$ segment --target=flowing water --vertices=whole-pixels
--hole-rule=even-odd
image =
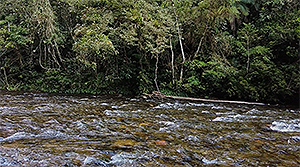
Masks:
[[[0,92],[0,166],[131,166],[241,166],[300,166],[300,111],[296,110],[262,106],[236,105],[166,101],[158,101],[135,98],[104,96],[74,96],[25,93],[16,93]]]

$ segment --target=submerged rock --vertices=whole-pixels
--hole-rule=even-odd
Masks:
[[[159,141],[155,141],[155,143],[156,145],[165,146],[167,145],[167,142],[164,140],[157,140]]]
[[[126,139],[124,140],[118,140],[111,145],[111,147],[116,148],[132,148],[135,144],[136,146],[136,142],[134,140]]]

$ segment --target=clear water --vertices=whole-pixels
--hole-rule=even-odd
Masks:
[[[221,104],[147,100],[136,98],[105,96],[73,96],[25,93],[16,93],[0,92],[0,166],[131,166],[300,166],[300,111],[296,110],[275,108],[263,106],[231,105]]]

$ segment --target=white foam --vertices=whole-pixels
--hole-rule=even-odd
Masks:
[[[271,127],[269,128],[275,131],[282,132],[300,132],[300,123],[299,119],[295,120],[288,121],[284,120],[280,121],[275,121],[273,122]]]

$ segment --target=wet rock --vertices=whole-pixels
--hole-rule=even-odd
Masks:
[[[220,106],[212,106],[211,109],[216,110],[220,110],[225,108],[221,106]]]
[[[172,132],[170,128],[168,127],[163,127],[165,128],[161,128],[160,127],[159,132],[171,133]]]
[[[294,136],[290,137],[290,139],[288,141],[288,143],[300,143],[300,136]]]
[[[260,110],[253,108],[255,109],[252,109],[245,113],[251,115],[256,114],[260,114],[264,112],[265,111],[260,111]]]
[[[261,131],[268,132],[272,132],[273,130],[269,127],[273,126],[271,124],[267,124],[259,129],[263,130]]]
[[[200,141],[198,137],[196,136],[195,136],[190,135],[186,137],[185,140],[192,141],[192,142],[196,142]]]
[[[192,160],[192,158],[188,156],[186,156],[182,157],[183,161],[186,162],[191,162]]]
[[[168,143],[164,140],[159,140],[155,141],[155,144],[161,146],[166,146],[167,144]]]
[[[161,121],[158,123],[163,124],[166,126],[174,126],[176,124],[174,122],[166,121]]]
[[[112,109],[116,109],[123,108],[121,106],[111,106]]]
[[[89,101],[89,98],[81,98],[80,101]]]
[[[75,123],[79,129],[85,129],[86,128],[86,124],[85,124],[82,122],[78,120],[78,121],[75,122]]]
[[[158,123],[162,124],[164,124],[162,125],[166,127],[162,127],[158,130],[161,132],[164,132],[169,133],[173,132],[177,129],[180,129],[180,125],[178,124],[173,123],[175,122],[165,121],[161,121]]]
[[[47,139],[59,138],[63,139],[68,138],[68,135],[59,131],[53,130],[54,129],[50,129],[46,130],[43,130],[41,134],[37,135],[37,137],[39,137]]]
[[[189,103],[190,106],[201,107],[210,107],[214,106],[214,104],[210,104],[200,103]]]
[[[198,155],[200,154],[195,153],[192,155],[192,159],[193,159],[200,162],[201,161],[202,163],[203,156]]]
[[[0,166],[8,166],[8,162],[6,158],[2,157],[0,157]]]
[[[158,118],[169,119],[169,116],[168,116],[164,114],[162,114],[154,116]]]
[[[38,111],[43,112],[41,111],[45,112],[43,111],[49,111],[52,109],[48,106],[44,106],[40,107],[36,107],[35,110],[36,111]]]
[[[185,107],[189,107],[192,105],[188,104],[183,104],[176,102],[174,103],[164,103],[157,105],[159,106],[154,107],[154,109],[173,109],[184,110]]]
[[[218,117],[214,119],[211,121],[220,122],[232,122],[235,120],[233,118],[225,117]]]
[[[125,111],[119,110],[105,110],[104,113],[109,116],[120,116],[125,113]]]
[[[202,111],[203,114],[209,114],[210,112],[206,110]]]
[[[67,152],[63,154],[65,157],[76,157],[80,154],[73,152]]]
[[[219,164],[220,163],[217,159],[211,160],[209,160],[205,158],[204,159],[203,157],[202,162],[207,165],[214,164]]]
[[[0,166],[16,166],[19,164],[17,162],[8,160],[6,157],[0,157]]]
[[[83,163],[84,166],[90,166],[95,165],[99,166],[106,167],[108,166],[105,161],[99,160],[93,157],[86,157]]]
[[[107,103],[102,103],[99,105],[104,106],[109,106],[109,104]]]
[[[227,115],[232,116],[236,114],[235,112],[218,112],[214,114],[219,115]]]
[[[134,154],[127,153],[123,152],[119,153],[121,154],[117,154],[111,157],[111,161],[109,162],[108,163],[108,164],[118,166],[132,166],[136,165],[136,161],[138,157]]]
[[[173,108],[173,107],[167,104],[160,104],[157,106],[153,108],[156,109],[169,109]]]
[[[34,138],[35,136],[34,134],[23,132],[18,132],[8,137],[3,139],[2,137],[2,141],[0,138],[0,141],[7,142],[11,142],[17,140],[21,140]]]

